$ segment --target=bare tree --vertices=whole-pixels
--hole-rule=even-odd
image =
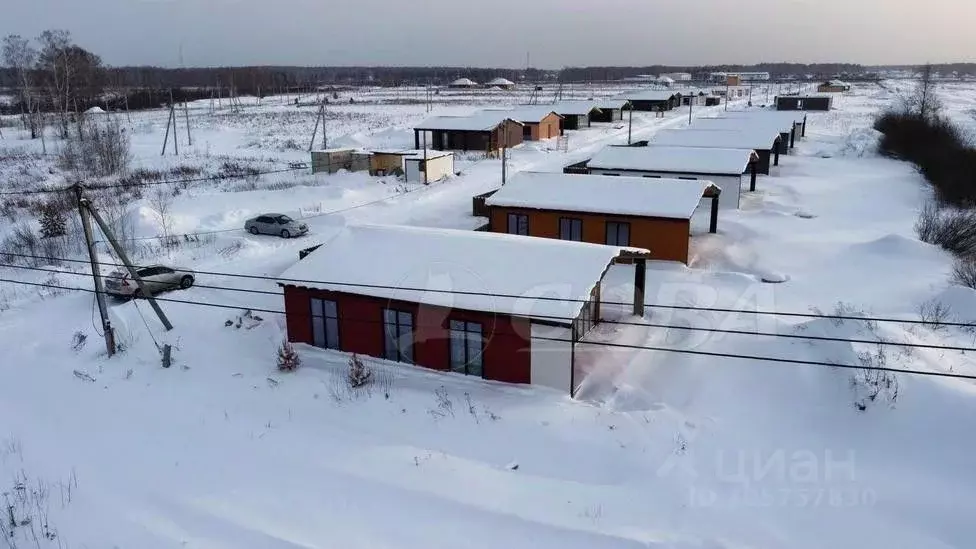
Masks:
[[[30,130],[32,140],[38,137],[40,123],[39,106],[33,101],[33,73],[38,55],[37,50],[31,45],[29,40],[15,34],[10,34],[3,39],[2,56],[4,64],[12,69],[19,88],[21,99],[21,105],[25,126]]]
[[[932,119],[939,115],[942,109],[942,104],[936,92],[937,85],[935,71],[931,65],[924,65],[919,72],[919,78],[915,88],[907,97],[903,98],[904,108],[906,113],[922,119]]]
[[[160,185],[156,186],[148,198],[150,205],[154,210],[159,222],[163,237],[163,246],[170,248],[173,223],[172,213],[173,191],[168,185]]]
[[[79,100],[84,101],[93,97],[100,91],[104,77],[100,57],[72,43],[70,32],[63,30],[46,30],[38,38],[41,48],[38,58],[38,68],[45,76],[48,91],[56,110],[60,115],[60,129],[62,137],[66,138],[68,134],[69,112],[76,111]]]

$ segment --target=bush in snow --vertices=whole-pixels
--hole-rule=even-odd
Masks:
[[[953,270],[953,281],[958,284],[976,290],[976,258],[969,258],[958,259]]]
[[[924,242],[938,246],[958,256],[967,257],[976,255],[976,211],[953,208],[940,208],[933,204],[928,204],[921,211],[914,227],[917,236]]]
[[[349,360],[349,368],[347,374],[347,381],[350,388],[359,388],[370,384],[373,380],[374,374],[371,368],[363,363],[363,361],[354,353]]]
[[[280,372],[292,372],[298,369],[301,363],[300,357],[290,342],[284,339],[278,349],[277,356],[277,367]]]
[[[850,381],[855,394],[855,407],[860,411],[866,411],[870,404],[886,400],[892,406],[897,400],[899,388],[897,376],[894,372],[888,370],[888,350],[885,345],[879,343],[874,351],[866,351],[858,354],[858,359],[863,368],[856,371]]]
[[[920,319],[926,327],[934,331],[943,331],[946,327],[945,323],[952,321],[952,311],[951,306],[937,299],[931,299],[920,304],[918,308],[918,312]]]
[[[121,124],[116,119],[109,119],[99,123],[80,124],[78,135],[70,134],[58,154],[58,165],[64,170],[91,177],[100,177],[127,173],[131,155],[129,138]]]

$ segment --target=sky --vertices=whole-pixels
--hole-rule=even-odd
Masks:
[[[231,65],[385,65],[525,67],[528,53],[532,67],[554,69],[566,66],[605,65],[627,66],[732,64],[766,62],[849,62],[867,64],[912,64],[930,62],[976,61],[976,33],[971,32],[971,21],[976,20],[976,2],[964,0],[828,0],[448,0],[5,0],[0,21],[0,35],[15,33],[31,37],[48,28],[67,28],[78,44],[102,56],[104,62],[111,65],[208,66]]]

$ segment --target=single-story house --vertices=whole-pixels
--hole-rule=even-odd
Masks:
[[[750,149],[755,151],[758,156],[757,170],[761,174],[770,175],[771,165],[779,166],[780,147],[781,137],[777,130],[759,127],[752,127],[739,130],[681,129],[666,129],[658,131],[652,139],[650,144],[663,146],[692,147],[731,149]]]
[[[709,94],[709,92],[705,90],[695,89],[689,89],[684,92],[681,97],[681,105],[686,106],[693,104],[696,106],[704,106],[706,102],[706,98]]]
[[[563,101],[552,106],[552,109],[562,117],[561,122],[561,130],[577,130],[582,128],[591,126],[591,116],[595,114],[599,114],[600,110],[593,101]]]
[[[681,101],[681,93],[671,90],[638,90],[621,95],[632,104],[634,110],[639,111],[666,111],[671,110],[679,106]]]
[[[791,132],[789,146],[793,149],[796,140],[805,136],[805,129],[807,115],[786,111],[780,111],[764,109],[752,109],[754,110],[736,111],[729,111],[721,112],[716,114],[716,118],[738,118],[752,120],[770,120],[782,126],[781,132]]]
[[[483,232],[401,226],[347,225],[279,276],[278,284],[283,287],[288,341],[505,382],[544,385],[573,394],[578,384],[575,372],[575,346],[602,319],[600,285],[611,264],[623,258],[635,263],[634,315],[643,316],[647,250]]]
[[[767,128],[780,134],[779,150],[780,154],[788,154],[793,137],[794,125],[792,121],[779,120],[767,118],[745,117],[734,117],[730,118],[718,117],[701,117],[694,120],[690,128],[694,129],[735,130],[747,130],[754,127]]]
[[[707,180],[721,188],[720,206],[727,209],[738,209],[740,204],[740,193],[744,180],[748,180],[750,192],[755,190],[758,171],[759,156],[754,150],[663,146],[648,145],[644,146],[607,146],[586,162],[587,173],[599,175],[611,175],[659,178]]]
[[[837,93],[846,92],[851,89],[851,84],[843,81],[834,79],[820,84],[817,89],[817,93]]]
[[[466,78],[460,78],[453,81],[447,86],[450,88],[467,88],[467,89],[480,87],[478,83],[470,79]]]
[[[785,96],[776,96],[776,109],[780,111],[829,111],[832,107],[832,96],[826,95],[789,95]]]
[[[705,106],[717,106],[721,104],[721,99],[720,95],[710,94],[705,97]]]
[[[502,148],[509,148],[521,144],[523,140],[523,125],[519,122],[511,119],[503,111],[481,111],[470,116],[438,116],[426,120],[414,128],[416,150],[422,148],[421,132],[427,136],[427,147],[438,150],[484,151],[491,156]]]
[[[312,173],[335,173],[341,170],[354,171],[365,171],[370,169],[370,157],[369,153],[351,148],[339,148],[335,149],[315,150],[311,151],[311,163]]]
[[[486,112],[497,113],[503,113],[511,119],[522,123],[523,141],[535,141],[557,137],[562,134],[560,129],[562,116],[558,114],[549,106],[521,106],[514,109],[489,110]]]
[[[487,87],[494,88],[498,88],[506,90],[511,90],[517,87],[515,83],[507,79],[500,77],[488,81],[485,85]]]
[[[591,122],[595,122],[610,123],[622,120],[624,111],[631,110],[631,103],[625,99],[617,99],[611,98],[605,99],[597,100],[595,104],[600,111],[591,113],[590,118]]]
[[[652,179],[639,177],[615,177],[534,172],[519,172],[485,201],[490,211],[489,230],[493,232],[619,246],[635,246],[650,250],[650,259],[688,263],[691,231],[691,218],[705,197],[711,198],[710,232],[717,231],[718,200],[722,190],[707,180]]]

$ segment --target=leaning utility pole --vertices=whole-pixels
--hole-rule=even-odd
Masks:
[[[308,150],[310,152],[313,150],[319,126],[321,123],[322,129],[322,148],[323,150],[327,149],[327,137],[325,125],[326,125],[325,116],[325,105],[327,101],[327,96],[323,95],[322,101],[317,112],[316,121]]]
[[[131,278],[136,282],[141,296],[148,300],[151,306],[168,332],[173,327],[154,298],[150,289],[144,284],[123,248],[119,243],[110,227],[106,224],[97,211],[86,198],[84,200],[84,206],[87,211],[96,222],[107,239],[109,243],[128,271]]]
[[[184,110],[186,126],[188,141],[188,146],[192,146],[192,141],[189,116],[187,103],[184,99]]]
[[[105,293],[98,263],[90,216],[90,211],[87,198],[84,197],[82,185],[79,183],[74,186],[79,214],[81,218],[87,250],[89,255],[95,291],[95,297],[101,318],[107,353],[110,357],[114,355],[116,351],[114,336],[105,301]]]
[[[173,136],[174,155],[179,155],[176,134],[177,129],[176,126],[176,119],[175,104],[173,100],[172,90],[170,90],[170,111],[168,117],[167,125],[161,156],[165,155],[170,133],[170,129],[172,126]]]

